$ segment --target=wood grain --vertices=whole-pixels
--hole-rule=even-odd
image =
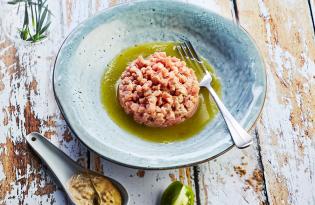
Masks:
[[[268,95],[262,117],[257,126],[267,190],[270,204],[315,204],[315,165],[314,161],[315,151],[315,84],[315,53],[314,34],[311,17],[307,1],[283,1],[259,0],[247,2],[238,1],[240,23],[254,38],[264,57],[267,69],[268,87]]]
[[[198,166],[197,170],[199,170],[198,180],[200,189],[200,203],[205,205],[210,204],[265,204],[267,201],[265,193],[264,180],[256,140],[254,145],[243,150],[233,148],[228,152],[216,159]],[[220,8],[215,11],[225,17],[237,23],[238,21],[237,17],[238,15],[233,1],[219,1]],[[254,129],[251,133],[254,139],[256,137]],[[208,3],[203,2],[205,6]],[[232,198],[234,202],[230,202]],[[208,8],[213,8],[212,5]]]
[[[191,168],[185,168],[168,171],[169,170],[161,171],[147,171],[135,169],[128,168],[117,165],[100,158],[95,153],[91,152],[91,168],[124,183],[130,195],[130,204],[157,204],[161,196],[162,192],[172,181],[177,180],[194,187],[194,182],[192,179],[192,172]],[[128,2],[126,1],[109,1],[109,7],[117,5],[119,3]]]
[[[127,169],[109,162],[102,160],[102,166],[105,174],[109,174],[113,177],[125,182],[130,191],[132,196],[139,196],[138,198],[132,197],[132,203],[139,204],[154,204],[159,198],[159,193],[172,181],[179,180],[187,184],[191,184],[198,194],[196,198],[198,204],[231,204],[230,196],[226,193],[233,193],[233,196],[238,204],[246,204],[249,202],[259,203],[263,204],[265,202],[264,187],[260,179],[257,180],[252,176],[256,173],[262,173],[257,160],[258,154],[256,147],[252,147],[242,151],[235,149],[218,158],[216,161],[207,163],[194,168],[179,169],[171,171],[145,171],[139,176],[139,170]],[[232,19],[234,15],[234,8],[229,0],[218,0],[214,1],[198,0],[196,1],[188,1],[194,4],[203,6],[227,18]],[[234,171],[234,167],[241,167],[247,171],[246,176],[240,176]],[[99,163],[98,159],[94,165]],[[113,166],[116,171],[113,173]],[[94,157],[91,157],[92,162]],[[140,184],[135,184],[135,181]]]
[[[71,135],[59,111],[55,102],[52,90],[51,77],[54,60],[59,47],[68,31],[64,29],[66,22],[61,13],[62,9],[58,1],[54,4],[49,5],[55,15],[51,30],[55,31],[50,33],[49,38],[42,43],[32,45],[21,41],[15,36],[16,32],[12,33],[6,31],[8,25],[18,23],[18,17],[5,16],[16,12],[16,9],[6,4],[6,1],[1,1],[0,6],[0,18],[7,21],[0,21],[0,68],[1,78],[0,105],[3,115],[0,116],[0,153],[1,157],[0,176],[0,204],[36,204],[40,202],[48,204],[65,204],[67,200],[61,190],[55,184],[47,171],[26,144],[24,136],[33,131],[41,132],[57,146],[64,151],[71,157],[86,166],[87,156],[85,147],[80,144],[76,138]],[[77,18],[73,17],[66,23],[70,23]]]
[[[32,45],[24,43],[12,34],[19,19],[12,6],[7,5],[6,0],[0,0],[0,204],[68,204],[67,199],[62,191],[54,182],[51,176],[25,143],[24,136],[32,131],[39,131],[68,155],[83,165],[121,181],[130,192],[131,204],[157,204],[163,190],[174,180],[179,180],[195,188],[197,204],[315,204],[315,165],[314,161],[315,151],[315,49],[314,30],[310,11],[314,10],[315,0],[300,1],[285,0],[281,1],[263,0],[244,1],[218,0],[183,0],[206,8],[238,23],[248,31],[256,42],[266,62],[268,81],[268,96],[261,118],[251,133],[255,140],[254,145],[244,150],[233,149],[214,160],[195,167],[161,171],[148,171],[126,168],[104,160],[94,153],[86,149],[70,131],[66,125],[54,100],[51,81],[53,65],[58,50],[64,38],[81,22],[98,11],[127,1],[123,0],[112,1],[108,0],[69,0],[47,1],[54,14],[52,27],[48,39],[41,43]]]

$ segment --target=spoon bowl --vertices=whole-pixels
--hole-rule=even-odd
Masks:
[[[76,175],[81,173],[101,176],[105,177],[95,172],[82,167],[70,158],[64,153],[56,147],[43,136],[39,133],[33,132],[26,136],[26,140],[27,142],[42,160],[42,161],[46,163],[53,174],[69,197],[73,203],[72,195],[69,189],[68,185],[71,178]],[[128,192],[127,191],[122,184],[112,178],[106,177],[118,190],[121,194],[123,205],[127,205],[129,200]]]

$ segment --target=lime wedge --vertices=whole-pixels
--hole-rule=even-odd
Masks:
[[[167,187],[167,188],[164,192],[161,199],[161,205],[194,205],[194,193],[190,187],[188,186],[183,185],[181,182],[177,181],[175,181]]]

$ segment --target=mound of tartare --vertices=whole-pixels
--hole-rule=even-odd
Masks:
[[[184,121],[192,116],[198,108],[199,98],[199,84],[193,70],[187,67],[185,62],[175,57],[167,56],[165,52],[157,52],[144,59],[141,55],[129,65],[123,73],[118,88],[118,93],[119,101],[125,112],[133,117],[136,122],[152,127],[166,127],[178,124]]]

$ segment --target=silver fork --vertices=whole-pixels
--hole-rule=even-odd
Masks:
[[[211,75],[206,68],[190,41],[184,39],[180,44],[176,46],[176,48],[183,59],[185,58],[195,63],[197,67],[203,71],[204,75],[202,79],[199,83],[200,87],[204,87],[208,90],[218,107],[228,128],[230,134],[233,140],[235,145],[239,148],[244,148],[248,146],[252,143],[252,138],[240,125],[231,114],[220,99],[211,85],[212,78]]]

